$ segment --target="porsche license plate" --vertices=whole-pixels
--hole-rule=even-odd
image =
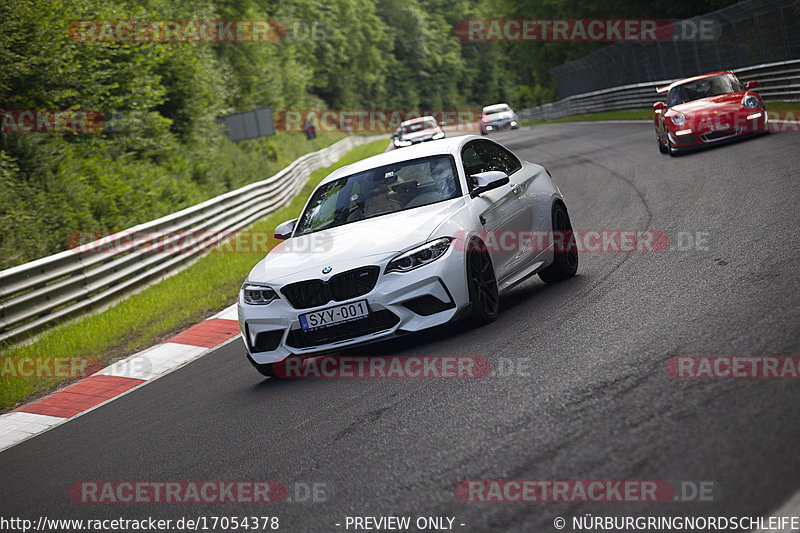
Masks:
[[[300,323],[303,330],[311,330],[334,325],[355,319],[365,317],[369,315],[369,310],[366,300],[362,300],[329,308],[299,316]]]

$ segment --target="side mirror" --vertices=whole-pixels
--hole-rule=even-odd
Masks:
[[[285,240],[291,237],[293,231],[296,223],[298,219],[293,219],[282,223],[275,228],[274,233],[274,238],[280,240]]]
[[[470,196],[474,198],[485,192],[498,188],[509,183],[510,181],[509,177],[502,171],[488,171],[486,172],[478,173],[470,176],[470,178],[476,180],[477,186],[471,191]]]
[[[666,109],[667,105],[663,102],[659,101],[660,102],[655,102],[652,107],[656,111],[663,110],[661,109]]]
[[[760,86],[760,83],[757,81],[753,80],[747,82],[745,87],[748,90],[756,88]]]

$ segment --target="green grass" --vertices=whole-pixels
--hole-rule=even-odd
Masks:
[[[229,245],[221,245],[219,250],[204,256],[189,268],[150,287],[122,301],[109,309],[47,331],[31,344],[0,347],[0,372],[9,357],[39,358],[44,357],[83,357],[102,360],[103,366],[161,341],[234,303],[239,289],[250,270],[276,243],[271,235],[276,225],[286,220],[297,217],[306,200],[317,184],[335,169],[383,151],[387,144],[387,140],[378,140],[354,148],[333,165],[313,172],[301,192],[287,205],[254,224]],[[63,385],[70,380],[53,378],[39,379],[7,377],[7,373],[0,375],[0,411],[8,410]],[[230,250],[251,249],[249,237],[254,233],[267,233],[266,248],[262,250],[230,253]]]
[[[788,111],[800,111],[800,101],[796,102],[774,101],[776,102],[766,101],[765,103],[768,111],[775,111],[779,110]],[[794,114],[797,115],[797,113]]]
[[[640,109],[611,111],[597,113],[572,115],[558,119],[547,121],[522,121],[522,126],[529,126],[545,124],[587,121],[622,120],[652,120],[653,116],[653,112],[652,108],[644,108]],[[775,110],[792,111],[800,110],[800,102],[766,101],[767,111]]]

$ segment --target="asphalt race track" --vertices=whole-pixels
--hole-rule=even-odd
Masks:
[[[359,354],[485,356],[499,372],[481,379],[379,379],[265,380],[246,362],[240,339],[144,387],[0,454],[0,505],[4,516],[63,518],[172,518],[206,516],[278,516],[283,532],[345,531],[345,516],[450,516],[457,531],[554,531],[553,518],[579,516],[756,516],[767,515],[800,489],[799,381],[788,379],[675,379],[665,372],[668,358],[687,355],[800,356],[800,245],[797,236],[800,213],[800,133],[776,133],[677,157],[658,154],[652,124],[593,123],[540,126],[492,135],[520,156],[548,167],[564,194],[575,230],[652,229],[668,233],[672,249],[658,253],[582,253],[577,278],[548,287],[535,276],[505,296],[497,322],[471,331],[458,324],[349,352]],[[572,479],[701,480],[714,482],[713,501],[650,503],[469,503],[455,497],[458,482],[473,479],[567,480]],[[326,489],[322,501],[287,501],[276,504],[78,504],[68,498],[69,485],[86,480],[275,480],[285,484],[292,500],[302,499],[311,483]]]

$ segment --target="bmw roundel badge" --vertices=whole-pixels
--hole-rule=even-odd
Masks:
[[[331,272],[332,271],[332,267],[331,266],[327,266],[323,268],[322,271],[323,274],[327,274]]]

